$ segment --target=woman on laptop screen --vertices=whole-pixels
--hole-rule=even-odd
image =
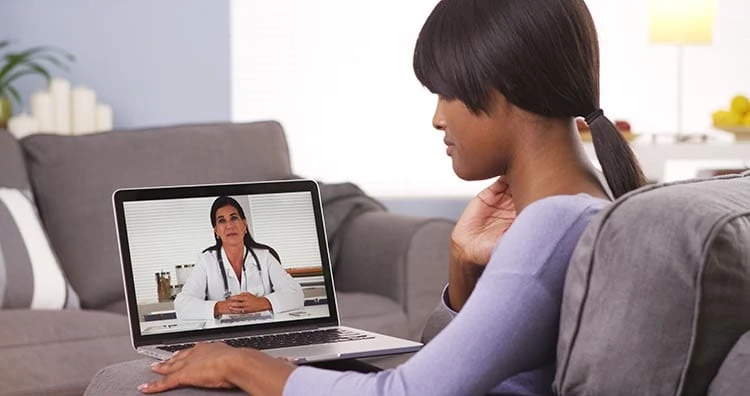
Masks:
[[[252,349],[232,348],[221,343],[200,344],[152,367],[164,377],[138,388],[150,394],[183,385],[211,387],[238,387],[254,395],[475,395],[491,393],[534,395],[552,394],[561,299],[568,262],[582,232],[596,214],[609,203],[609,197],[582,146],[575,119],[584,115],[592,133],[594,146],[614,198],[645,184],[643,174],[625,139],[599,108],[599,49],[594,23],[584,0],[441,0],[427,19],[417,39],[413,62],[416,78],[438,98],[432,123],[442,136],[455,173],[464,180],[493,180],[470,202],[453,230],[450,246],[451,258],[448,280],[439,308],[448,323],[418,352],[400,367],[370,374],[331,371],[288,363]]]
[[[210,218],[214,233],[215,245],[208,247],[201,253],[182,290],[175,299],[175,309],[180,320],[203,320],[217,318],[222,315],[243,314],[265,311],[282,312],[303,307],[304,298],[301,286],[281,267],[279,255],[273,248],[255,241],[249,231],[244,211],[237,201],[230,197],[222,196],[213,202],[210,212]]]

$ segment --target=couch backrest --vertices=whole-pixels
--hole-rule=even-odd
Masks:
[[[689,181],[642,188],[619,199],[599,214],[584,233],[575,251],[567,274],[562,308],[555,389],[560,395],[703,395],[732,347],[750,327],[750,174],[741,176]]]
[[[6,130],[0,128],[0,187],[15,188],[17,189],[28,190],[30,186],[25,165],[22,151],[20,145],[14,136]]]
[[[111,197],[115,189],[129,187],[238,182],[290,178],[291,168],[285,134],[277,122],[255,122],[257,123],[197,125],[109,132],[80,136],[33,135],[20,141],[26,156],[29,175],[43,222],[62,266],[72,285],[79,294],[83,308],[102,308],[124,298]]]

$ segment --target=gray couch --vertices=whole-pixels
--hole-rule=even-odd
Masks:
[[[284,131],[275,121],[243,124],[194,125],[131,131],[120,131],[81,136],[32,135],[17,142],[7,131],[0,131],[0,187],[20,189],[32,195],[50,243],[69,282],[80,300],[81,310],[30,310],[28,297],[0,298],[0,395],[81,394],[95,373],[107,365],[138,358],[130,345],[110,194],[117,188],[125,187],[283,179],[294,178]],[[438,300],[447,273],[449,236],[453,223],[446,220],[410,217],[394,214],[379,208],[357,209],[355,203],[351,213],[340,225],[334,241],[336,254],[334,274],[343,324],[418,340],[424,323]],[[33,288],[32,279],[21,277],[7,259],[0,277],[6,277],[4,294]],[[1,244],[9,239],[0,232],[0,259],[10,247]]]
[[[750,392],[750,226],[750,175],[749,171],[743,175],[648,186],[621,197],[597,215],[582,236],[571,259],[563,294],[554,389],[557,395],[586,396],[612,395],[747,396]],[[111,366],[98,373],[87,390],[86,395],[137,395],[136,386],[159,377],[149,369],[150,360],[142,359]],[[183,396],[238,394],[242,393],[184,388],[173,393]]]

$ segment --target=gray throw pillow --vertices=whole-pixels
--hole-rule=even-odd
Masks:
[[[750,326],[750,179],[746,172],[745,177],[726,177],[645,187],[620,198],[600,213],[584,233],[574,253],[567,274],[561,313],[560,336],[558,343],[555,388],[558,395],[704,395],[730,350]]]
[[[60,267],[55,254],[52,250],[33,203],[24,192],[16,189],[0,188],[0,307],[6,309],[57,309],[68,308],[76,309],[80,307],[78,296],[70,286]]]

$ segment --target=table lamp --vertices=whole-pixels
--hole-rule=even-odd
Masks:
[[[684,44],[710,44],[712,40],[712,30],[714,14],[714,0],[649,0],[649,16],[650,38],[651,43],[675,45],[677,50],[677,68],[676,72],[677,82],[677,129],[678,141],[682,133],[682,93],[683,75],[682,71],[683,53]]]

